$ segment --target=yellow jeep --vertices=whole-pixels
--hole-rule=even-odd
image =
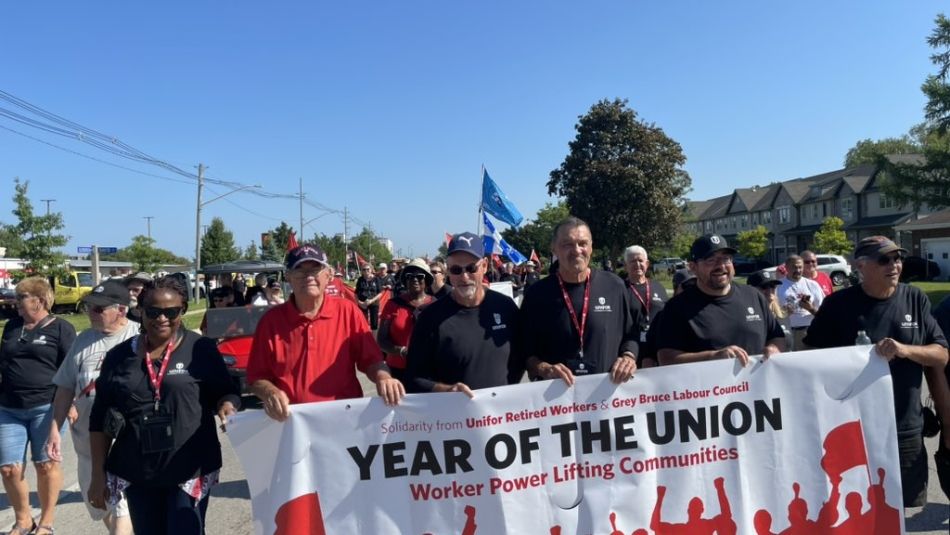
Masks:
[[[50,282],[54,290],[55,300],[54,308],[58,310],[69,312],[78,312],[82,311],[81,300],[85,295],[91,292],[94,286],[94,279],[91,272],[79,272],[71,270],[55,277],[50,277]]]

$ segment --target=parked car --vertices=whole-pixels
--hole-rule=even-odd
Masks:
[[[733,266],[737,275],[748,275],[755,272],[772,267],[771,263],[760,259],[751,259],[736,254],[733,258]]]
[[[818,270],[828,274],[835,286],[840,286],[844,284],[851,274],[851,267],[848,261],[843,257],[838,255],[822,254],[817,254],[816,257],[818,264]]]
[[[84,306],[82,299],[86,294],[90,293],[95,285],[92,272],[70,270],[58,276],[50,276],[49,281],[54,293],[54,311],[73,312],[83,312]]]
[[[940,276],[941,272],[939,265],[936,262],[928,260],[918,256],[909,256],[904,259],[902,272],[900,278],[900,282],[925,281],[931,281]]]
[[[13,288],[0,288],[0,317],[7,318],[7,319],[15,317],[17,314],[17,303],[15,291]]]
[[[651,263],[651,268],[654,274],[664,272],[670,274],[674,273],[677,269],[686,269],[686,261],[679,258],[664,258]]]

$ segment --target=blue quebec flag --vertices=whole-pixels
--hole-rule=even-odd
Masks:
[[[482,209],[496,218],[512,226],[518,226],[524,219],[522,215],[509,199],[505,195],[491,178],[487,172],[487,170],[483,170],[482,201]]]
[[[483,212],[484,231],[483,240],[485,254],[502,254],[516,264],[521,264],[528,259],[521,253],[509,245],[501,236],[489,219]]]

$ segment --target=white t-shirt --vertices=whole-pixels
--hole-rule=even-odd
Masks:
[[[791,328],[808,327],[814,316],[800,305],[800,298],[804,295],[810,295],[813,306],[817,309],[821,304],[824,298],[824,293],[818,283],[805,277],[801,277],[797,282],[786,277],[778,289],[777,294],[779,305],[783,306],[789,313],[789,324]]]

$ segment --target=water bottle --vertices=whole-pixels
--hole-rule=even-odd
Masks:
[[[871,339],[867,335],[866,331],[862,330],[857,331],[857,336],[855,340],[855,345],[871,345],[872,343]]]

